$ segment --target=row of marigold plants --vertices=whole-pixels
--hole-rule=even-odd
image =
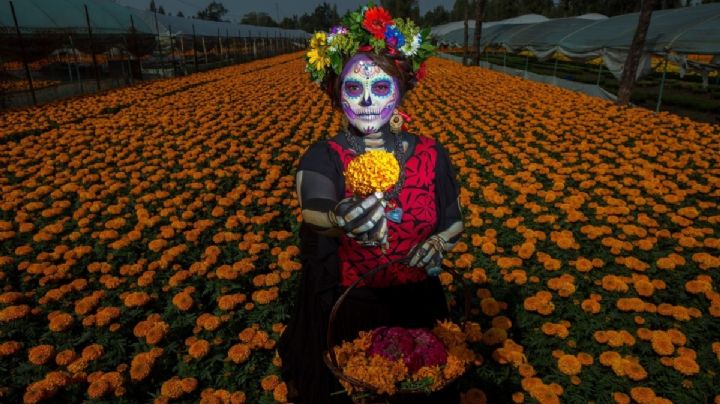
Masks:
[[[0,360],[6,373],[0,392],[5,399],[30,403],[66,399],[231,402],[286,402],[287,392],[275,346],[290,316],[300,269],[297,230],[300,217],[293,185],[297,160],[311,143],[339,132],[342,118],[303,70],[302,56],[292,54],[31,109],[12,111],[0,116],[0,187],[0,277],[6,285],[0,297]],[[444,262],[462,273],[472,285],[472,320],[482,325],[473,347],[477,360],[460,381],[464,403],[495,402],[720,402],[717,375],[720,369],[720,296],[718,292],[720,197],[720,128],[668,114],[623,107],[569,91],[439,59],[430,60],[428,77],[405,99],[402,108],[412,116],[409,131],[439,140],[448,149],[462,186],[460,198],[467,230]],[[457,309],[463,292],[448,273],[439,275]]]

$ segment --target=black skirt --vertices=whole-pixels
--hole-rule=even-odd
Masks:
[[[302,269],[292,315],[278,344],[278,352],[282,360],[282,376],[289,388],[288,400],[297,404],[353,403],[322,360],[323,351],[327,350],[326,335],[330,313],[335,302],[344,290],[339,284],[339,264],[337,254],[337,239],[321,236],[302,226],[300,232]],[[340,307],[335,320],[335,346],[344,340],[350,341],[356,338],[359,332],[382,326],[399,326],[409,328],[432,328],[437,320],[446,319],[449,315],[443,287],[437,278],[431,277],[421,282],[381,288],[356,288],[351,291]],[[407,403],[460,403],[456,384],[451,384],[442,390],[427,396],[412,397]]]

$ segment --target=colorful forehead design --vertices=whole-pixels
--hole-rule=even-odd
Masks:
[[[352,57],[346,64],[341,73],[341,78],[343,82],[348,78],[370,80],[379,76],[385,76],[381,78],[387,78],[397,85],[396,79],[388,74],[371,59],[367,55],[359,54]]]
[[[378,66],[366,55],[359,54],[352,57],[346,64],[341,73],[343,79],[350,74],[368,79],[379,74],[384,73],[382,69]]]

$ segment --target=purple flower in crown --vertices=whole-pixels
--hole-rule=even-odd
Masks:
[[[338,25],[333,27],[332,28],[330,32],[330,33],[336,35],[345,34],[349,33],[349,29],[343,26]]]

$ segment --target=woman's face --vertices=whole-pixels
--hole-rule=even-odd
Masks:
[[[350,123],[363,133],[368,134],[378,132],[390,119],[399,99],[399,87],[396,79],[385,72],[366,55],[358,54],[350,59],[341,73],[341,102],[342,108]]]

